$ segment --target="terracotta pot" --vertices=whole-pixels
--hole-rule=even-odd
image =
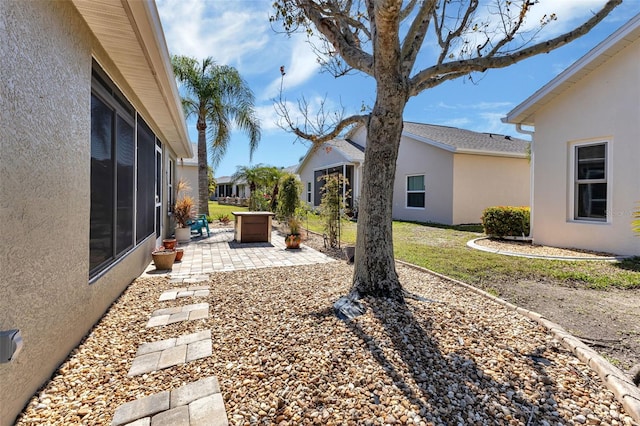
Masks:
[[[300,248],[301,236],[298,234],[290,234],[285,237],[285,242],[287,250],[288,249],[298,249]]]
[[[184,253],[184,249],[180,248],[176,248],[178,249],[175,249],[176,253],[175,262],[181,261],[183,257]]]
[[[176,256],[176,250],[163,250],[161,251],[154,251],[152,254],[153,259],[156,270],[171,270]]]
[[[174,249],[177,242],[178,241],[174,238],[171,238],[167,239],[163,239],[163,245],[165,249]]]

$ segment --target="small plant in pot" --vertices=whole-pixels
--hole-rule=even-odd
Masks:
[[[195,216],[194,211],[195,203],[192,197],[188,195],[180,195],[174,206],[173,216],[176,223],[175,238],[180,242],[188,242],[191,237],[191,228],[189,223]],[[180,192],[186,191],[190,189],[185,181],[181,179],[178,183],[177,188],[177,193],[180,194]]]
[[[294,216],[288,219],[289,232],[285,237],[285,242],[287,249],[299,249],[301,240],[300,230],[302,225],[300,219]]]

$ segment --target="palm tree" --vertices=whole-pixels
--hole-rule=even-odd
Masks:
[[[236,171],[231,177],[232,182],[244,181],[249,185],[250,193],[249,206],[249,210],[256,210],[257,203],[255,198],[258,194],[256,189],[266,186],[269,181],[270,174],[269,171],[271,168],[262,164],[258,164],[253,166],[237,166]]]
[[[211,163],[214,168],[223,157],[229,144],[232,122],[249,136],[250,159],[260,139],[260,124],[254,109],[254,94],[234,67],[216,64],[211,57],[203,59],[201,63],[195,58],[173,55],[171,59],[174,73],[179,84],[183,90],[182,104],[187,117],[196,116],[197,120],[196,126],[198,133],[198,185],[199,213],[209,214],[208,205],[208,160],[207,149],[211,149]]]

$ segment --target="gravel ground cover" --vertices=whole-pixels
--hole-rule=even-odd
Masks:
[[[368,313],[350,322],[339,321],[333,313],[332,303],[347,292],[353,267],[342,263],[261,269],[212,274],[209,282],[211,294],[197,301],[210,303],[210,318],[148,329],[144,327],[154,309],[193,303],[190,298],[168,302],[157,302],[160,293],[173,287],[165,277],[137,278],[18,418],[17,424],[108,424],[116,408],[125,402],[165,390],[169,390],[210,375],[218,376],[231,425],[363,425],[402,424],[441,425],[567,425],[576,424],[631,425],[635,424],[591,370],[552,339],[543,327],[470,291],[414,269],[398,266],[398,271],[406,290],[421,297],[421,301],[409,297],[404,305],[384,300],[364,300]],[[213,355],[179,366],[135,377],[126,377],[139,344],[175,337],[207,329],[212,331]]]

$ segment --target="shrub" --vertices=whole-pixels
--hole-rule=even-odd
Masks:
[[[293,217],[300,204],[300,195],[302,191],[302,184],[294,174],[286,174],[281,179],[279,185],[279,191],[277,197],[278,201],[277,206],[277,216],[279,220],[284,220]]]
[[[513,236],[528,236],[530,231],[530,207],[524,207],[496,206],[498,207],[490,207],[484,210],[481,218],[485,234],[496,237]]]

